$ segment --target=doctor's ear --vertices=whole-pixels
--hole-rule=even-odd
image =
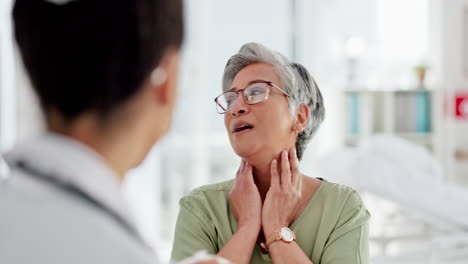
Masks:
[[[309,121],[309,118],[311,118],[310,113],[310,108],[305,104],[300,104],[297,109],[296,112],[296,119],[295,130],[298,134],[304,130],[306,128]]]
[[[163,104],[171,104],[175,101],[176,89],[178,75],[179,53],[178,51],[171,50],[166,52],[161,61],[159,65],[151,72],[149,79],[149,84],[153,91],[156,100]]]

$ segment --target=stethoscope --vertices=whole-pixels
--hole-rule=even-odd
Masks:
[[[24,161],[18,161],[13,166],[25,172],[29,176],[46,183],[67,194],[68,195],[72,195],[93,207],[97,210],[108,215],[111,218],[125,230],[128,234],[134,238],[140,243],[149,249],[149,247],[144,241],[137,230],[123,218],[117,213],[113,210],[105,205],[101,202],[81,189],[70,183],[64,181],[57,177],[43,173],[36,169],[35,169]]]

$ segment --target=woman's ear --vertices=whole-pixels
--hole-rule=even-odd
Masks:
[[[310,116],[310,111],[309,107],[305,104],[300,104],[296,112],[296,132],[299,133],[303,131],[307,126]]]

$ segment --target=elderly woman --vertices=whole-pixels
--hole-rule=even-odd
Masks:
[[[314,135],[324,118],[324,108],[322,96],[314,80],[303,66],[290,61],[280,54],[256,43],[247,43],[228,60],[223,77],[223,93],[215,99],[220,114],[224,114],[225,126],[233,149],[242,160],[234,180],[201,187],[180,200],[180,210],[176,227],[172,256],[172,260],[180,260],[200,250],[206,250],[237,263],[304,263],[339,264],[368,263],[368,222],[369,214],[357,193],[351,188],[306,176],[299,171],[299,164],[307,144]]]

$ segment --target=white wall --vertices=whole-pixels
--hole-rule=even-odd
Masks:
[[[444,111],[442,132],[439,138],[442,149],[442,157],[448,178],[451,182],[468,184],[468,169],[465,162],[456,162],[454,155],[455,150],[458,145],[468,141],[468,127],[466,121],[457,121],[454,117],[453,108],[453,97],[456,91],[464,91],[468,92],[468,70],[466,73],[465,67],[468,67],[468,61],[465,59],[468,52],[468,42],[463,40],[464,36],[468,41],[468,23],[463,27],[463,13],[465,8],[468,8],[468,0],[431,0],[431,9],[433,20],[431,24],[431,44],[434,52],[433,55],[434,65],[438,66],[431,70],[437,77],[437,85],[443,88],[446,111]]]

